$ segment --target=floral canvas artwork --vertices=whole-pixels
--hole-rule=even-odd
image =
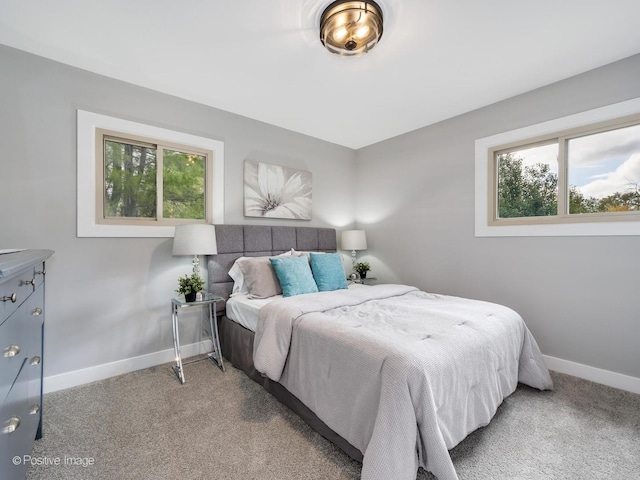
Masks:
[[[281,218],[311,220],[312,194],[312,176],[310,172],[274,165],[249,161],[245,161],[244,172],[244,216],[255,217]]]

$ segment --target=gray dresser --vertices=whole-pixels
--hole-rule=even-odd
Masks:
[[[42,352],[45,309],[44,304],[45,262],[54,252],[50,250],[25,250],[20,252],[0,254],[0,437],[0,470],[2,479],[24,479],[26,475],[25,455],[30,455],[34,441],[42,436]]]

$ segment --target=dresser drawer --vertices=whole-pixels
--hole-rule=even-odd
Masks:
[[[25,339],[24,329],[26,325],[26,308],[20,308],[11,315],[0,327],[0,403],[4,400],[8,393],[24,361],[28,354],[28,348],[25,344]]]
[[[42,274],[36,275],[36,267],[31,267],[9,278],[0,285],[0,315],[0,325],[34,292],[36,286],[42,283]],[[37,271],[43,271],[42,269]]]
[[[13,464],[12,459],[17,456],[21,458],[31,453],[36,431],[39,411],[34,411],[28,401],[28,378],[27,361],[21,370],[13,386],[0,409],[0,470],[3,474],[2,479],[24,479],[26,475],[26,468],[23,461],[18,465]]]

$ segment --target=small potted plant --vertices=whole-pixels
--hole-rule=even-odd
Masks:
[[[186,275],[178,279],[179,287],[176,292],[184,295],[187,302],[191,302],[195,301],[197,293],[201,291],[204,287],[204,282],[198,274],[194,272],[190,276]]]
[[[367,272],[371,269],[370,264],[367,262],[359,262],[354,265],[354,271],[358,273],[360,276],[360,278],[366,278],[366,276]]]

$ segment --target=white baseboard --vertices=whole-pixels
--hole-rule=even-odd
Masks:
[[[174,349],[168,349],[162,351],[87,368],[50,376],[44,378],[43,389],[45,393],[57,391],[119,375],[173,361],[175,357]],[[605,385],[640,394],[640,378],[633,377],[553,357],[544,355],[545,362],[548,368],[557,372],[574,376]],[[205,353],[211,351],[211,340],[207,340],[197,343],[180,346],[183,358]]]
[[[173,348],[149,354],[73,371],[56,375],[48,376],[43,379],[43,389],[44,393],[49,393],[100,380],[166,363],[171,362],[175,359],[175,353]],[[191,356],[210,352],[212,348],[211,339],[196,343],[181,346],[181,354],[183,359],[187,358]]]
[[[624,390],[634,393],[640,394],[640,378],[630,376],[589,366],[549,356],[543,355],[546,364],[549,369],[557,372],[574,376],[597,383]]]

